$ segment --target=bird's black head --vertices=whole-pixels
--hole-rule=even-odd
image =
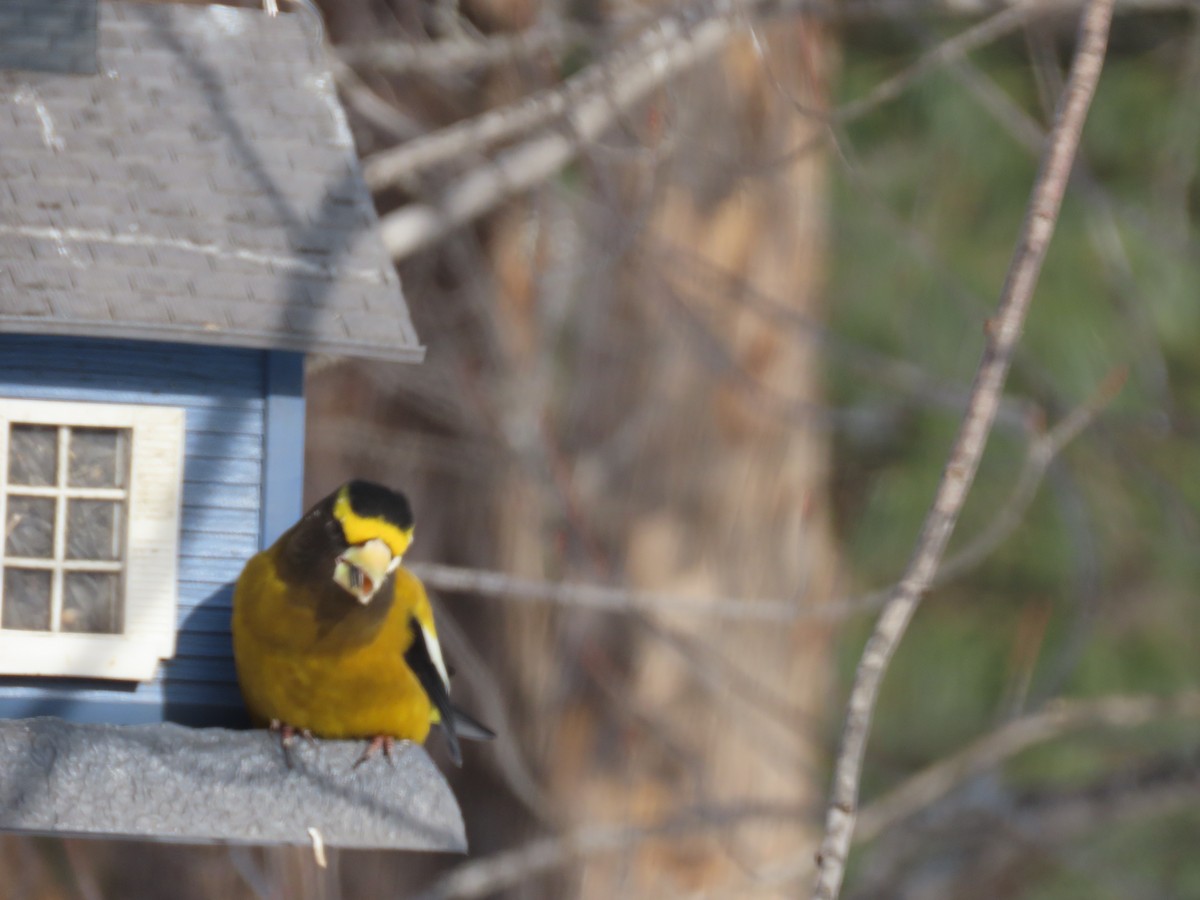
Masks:
[[[350,510],[358,517],[365,520],[376,519],[389,523],[402,531],[411,531],[414,525],[414,517],[409,503],[405,495],[380,484],[363,480],[352,480],[334,493],[335,501],[344,495],[348,502]]]

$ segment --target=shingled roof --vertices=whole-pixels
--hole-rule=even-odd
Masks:
[[[301,15],[269,17],[254,9],[102,2],[99,10],[98,74],[88,77],[0,70],[0,331],[150,339],[331,353],[409,361],[423,357],[393,269],[377,234],[377,222],[334,85]]]

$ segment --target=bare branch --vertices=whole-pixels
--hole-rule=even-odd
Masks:
[[[1092,423],[1101,410],[1112,400],[1124,385],[1128,370],[1123,367],[1113,371],[1088,400],[1065,417],[1051,430],[1034,438],[1030,444],[1022,470],[1008,500],[992,519],[987,528],[960,551],[940,565],[932,586],[940,586],[979,564],[1016,530],[1036,495],[1050,465],[1059,453]]]
[[[1189,230],[1187,208],[1188,186],[1194,182],[1197,171],[1196,147],[1200,140],[1200,113],[1195,102],[1196,93],[1200,88],[1200,8],[1193,5],[1193,21],[1184,54],[1184,62],[1180,69],[1178,99],[1168,113],[1171,125],[1163,131],[1167,136],[1160,151],[1163,163],[1159,168],[1161,175],[1155,179],[1154,190],[1165,202],[1165,210],[1175,241],[1186,241]]]
[[[674,282],[686,282],[696,298],[706,295],[734,302],[773,324],[786,328],[799,338],[818,344],[833,363],[843,363],[851,370],[892,390],[906,393],[915,403],[961,415],[966,406],[970,385],[944,380],[911,361],[888,355],[838,334],[817,321],[815,317],[796,310],[755,288],[748,279],[736,276],[696,254],[660,238],[651,244],[664,258],[655,265],[671,270],[674,280],[671,285],[663,284],[693,317],[703,319],[703,311],[691,309],[688,297],[680,290],[673,290]],[[812,414],[803,425],[837,427],[851,431],[863,417],[861,411],[854,408],[814,407],[810,404],[807,408]],[[998,422],[1023,433],[1031,416],[1039,409],[1033,401],[1014,397],[1003,397]],[[794,405],[789,414],[786,403],[775,397],[772,412],[776,418],[799,418],[804,409]],[[716,334],[711,328],[707,330],[714,340]]]
[[[356,72],[332,54],[328,58],[332,73],[343,95],[356,112],[394,139],[411,140],[420,133],[420,126],[416,121],[379,96],[360,78]]]
[[[1194,809],[1200,790],[1200,764],[1193,758],[1186,760],[1156,759],[1123,767],[1083,786],[1020,798],[1009,824],[1023,832],[1027,840],[1040,845],[1068,840],[1082,832],[1091,831],[1101,826],[1131,819],[1163,814],[1179,808]]]
[[[1150,696],[1121,696],[1079,701],[1063,701],[1048,705],[1044,710],[1012,720],[948,757],[942,759],[907,780],[862,810],[854,839],[855,844],[869,842],[898,822],[931,805],[964,781],[989,770],[1030,747],[1052,740],[1070,732],[1096,727],[1135,728],[1160,719],[1173,718],[1189,719],[1200,718],[1200,691],[1189,691],[1170,698]]]
[[[432,588],[445,591],[463,592],[527,602],[551,603],[595,611],[618,613],[656,613],[670,612],[773,625],[812,621],[836,621],[880,607],[897,588],[890,587],[801,609],[788,599],[709,599],[585,583],[565,583],[512,575],[508,573],[414,561],[408,567]],[[1040,486],[1051,463],[1071,441],[1086,429],[1124,384],[1125,369],[1114,370],[1090,398],[1062,419],[1055,427],[1033,439],[1009,501],[980,535],[942,564],[931,584],[941,586],[979,564],[1019,525],[1022,516]],[[379,441],[367,440],[360,442],[371,446]]]
[[[368,158],[363,167],[368,185],[374,190],[408,182],[424,168],[484,152],[487,148],[542,128],[548,131],[499,154],[495,160],[461,176],[434,202],[409,204],[383,218],[383,240],[395,259],[401,259],[488,212],[507,199],[540,184],[571,161],[582,146],[598,138],[624,112],[679,73],[715,55],[742,26],[746,18],[759,14],[762,1],[744,4],[722,0],[710,6],[696,6],[664,16],[627,47],[592,65],[560,86],[535,93],[518,102],[457,123]],[[840,124],[854,121],[895,98],[929,72],[962,60],[969,52],[1010,33],[1036,17],[1062,11],[1073,4],[1022,0],[942,43],[867,94],[827,115],[804,109],[805,114]],[[829,13],[821,3],[786,3],[789,12]],[[807,142],[802,153],[819,147],[823,138]]]
[[[1166,718],[1200,718],[1200,692],[1192,691],[1168,698],[1149,696],[1120,696],[1052,704],[1043,711],[1010,722],[909,779],[862,811],[861,824],[853,839],[856,844],[872,840],[889,827],[938,800],[967,779],[991,769],[1026,749],[1076,731],[1092,728],[1135,728]],[[423,900],[478,897],[507,888],[579,859],[625,851],[654,839],[678,837],[719,829],[750,820],[788,820],[804,814],[802,808],[786,804],[748,803],[735,806],[692,809],[655,826],[587,825],[563,836],[539,838],[525,845],[461,864],[418,896]],[[781,885],[799,877],[812,866],[806,860],[804,866],[760,873],[765,883]],[[1067,811],[1077,819],[1077,804]]]
[[[909,87],[929,72],[961,60],[969,53],[1014,31],[1037,15],[1044,14],[1047,6],[1039,0],[1025,0],[1006,8],[955,36],[936,45],[905,69],[879,84],[864,96],[841,107],[831,116],[838,124],[847,124],[899,96]]]
[[[455,124],[370,157],[364,162],[364,177],[373,191],[404,183],[426,167],[485,151],[487,147],[560,122],[559,130],[538,136],[500,154],[493,162],[465,174],[452,184],[435,204],[414,203],[385,216],[381,224],[385,245],[398,260],[478,217],[510,197],[536,186],[573,159],[580,146],[599,137],[619,115],[675,76],[714,55],[740,29],[744,16],[753,14],[753,6],[741,11],[737,4],[719,3],[709,10],[691,8],[663,17],[628,47],[591,66],[558,87],[541,91],[512,104]],[[852,121],[899,95],[920,77],[1013,30],[1045,8],[1036,0],[1025,0],[937,47],[866,96],[836,111],[831,118],[841,123]]]
[[[567,116],[574,106],[605,96],[618,97],[612,83],[638,77],[631,72],[647,65],[656,67],[655,57],[671,51],[704,21],[725,21],[729,37],[746,18],[768,4],[758,0],[739,10],[738,4],[724,1],[673,11],[643,31],[630,45],[611,53],[558,86],[539,91],[516,102],[454,124],[369,157],[364,163],[364,176],[373,191],[403,183],[421,170],[454,158],[482,153],[485,148],[547,126]],[[342,64],[372,67],[386,73],[416,70],[430,73],[453,72],[518,58],[585,38],[586,33],[578,29],[547,26],[527,32],[475,40],[458,39],[422,44],[395,41],[340,49]],[[989,12],[989,17],[940,44],[860,98],[841,107],[828,117],[842,125],[855,120],[897,97],[930,72],[963,59],[967,54],[1012,32],[1038,16],[1063,12],[1079,4],[1067,1],[1025,0],[991,9],[972,6],[972,13]],[[879,12],[872,3],[829,4],[802,1],[783,4],[789,14],[805,13],[819,17],[868,18]],[[954,7],[929,3],[920,11],[928,15],[954,12]],[[678,68],[669,65],[659,71],[659,85],[677,73]],[[1183,1],[1166,0],[1149,6],[1170,8],[1187,4]],[[719,49],[723,41],[698,54],[701,58]],[[608,122],[636,98],[613,110]]]
[[[783,623],[809,616],[813,618],[837,617],[838,613],[827,605],[804,611],[797,610],[794,602],[785,600],[709,600],[654,592],[632,591],[623,588],[581,583],[568,584],[510,575],[506,573],[415,562],[409,567],[422,581],[439,590],[467,592],[490,596],[501,596],[528,602],[552,602],[596,611],[627,612],[633,610],[648,612],[677,612],[752,622]],[[833,608],[842,609],[874,599],[873,595]]]
[[[871,21],[879,19],[902,19],[923,16],[951,16],[963,18],[972,18],[997,12],[1009,5],[1002,0],[912,0],[852,0],[845,5],[842,17],[855,21]],[[1119,0],[1115,3],[1116,11],[1122,14],[1140,14],[1190,8],[1194,0]],[[1041,6],[1046,12],[1061,15],[1077,11],[1084,6],[1083,0],[1043,0]]]
[[[724,0],[716,4],[693,5],[662,17],[628,46],[609,55],[566,80],[562,85],[531,94],[520,101],[454,124],[364,160],[364,177],[372,191],[404,182],[421,169],[459,156],[477,153],[488,147],[561,120],[568,137],[573,131],[580,141],[592,140],[610,124],[621,109],[627,108],[679,71],[713,54],[736,29],[735,2]],[[549,138],[568,139],[556,134]]]
[[[1106,848],[1097,854],[1094,839],[1118,824],[1167,815],[1195,804],[1200,787],[1200,760],[1187,756],[1155,754],[1117,767],[1081,785],[1010,791],[989,799],[965,797],[937,815],[910,821],[901,829],[892,829],[873,853],[870,868],[856,884],[855,897],[929,895],[914,886],[933,859],[955,859],[953,882],[960,888],[935,892],[940,896],[993,896],[995,885],[1009,883],[1010,875],[1028,874],[1029,866],[1060,866],[1091,883],[1091,896],[1113,898],[1173,896],[1164,883],[1134,875],[1125,859],[1110,854],[1111,841],[1099,841]],[[1085,837],[1083,847],[1075,842]]]
[[[839,895],[855,825],[860,776],[872,716],[882,678],[922,595],[930,586],[973,479],[996,414],[1004,382],[1055,226],[1087,112],[1102,70],[1114,0],[1091,0],[1083,13],[1077,52],[1036,183],[995,317],[989,324],[987,345],[976,376],[968,408],[906,572],[886,604],[857,669],[836,766],[824,837],[817,860],[817,877],[813,895],[818,900],[832,900]]]
[[[623,851],[657,838],[675,837],[725,828],[747,821],[794,821],[808,812],[804,807],[786,803],[749,801],[734,806],[700,807],[685,811],[660,824],[645,827],[605,824],[585,826],[564,835],[541,838],[522,846],[460,865],[417,896],[417,900],[462,900],[490,895],[562,866],[574,860]]]
[[[1135,369],[1143,385],[1163,408],[1169,407],[1169,377],[1165,358],[1155,339],[1144,300],[1139,295],[1131,259],[1118,222],[1117,204],[1091,171],[1085,158],[1080,157],[1072,175],[1072,185],[1088,205],[1092,213],[1086,217],[1087,231],[1101,265],[1106,268],[1119,311],[1130,322],[1129,338]],[[1022,109],[992,80],[967,61],[961,61],[951,68],[952,73],[1017,142],[1033,155],[1039,154],[1045,138],[1043,127]],[[1039,31],[1031,31],[1028,39],[1035,57],[1034,73],[1043,75],[1037,80],[1040,87],[1049,77],[1042,73],[1052,65],[1052,54],[1046,46],[1048,38]],[[1062,93],[1061,77],[1040,93],[1044,93],[1052,87],[1054,101]],[[1200,54],[1200,36],[1193,40]]]
[[[562,114],[562,133],[548,133],[500,154],[492,163],[469,172],[451,185],[435,205],[419,203],[407,206],[382,218],[380,225],[383,242],[394,259],[403,258],[495,207],[500,202],[535,186],[565,166],[575,155],[579,146],[598,139],[622,111],[627,110],[676,74],[704,61],[720,49],[737,29],[736,20],[727,14],[705,19],[690,27],[683,17],[666,20],[637,43],[638,53],[614,61],[582,77],[597,78],[603,88],[575,101],[573,91],[552,92],[549,96],[535,95],[536,103],[509,119],[498,117],[493,130],[497,140],[548,114],[551,119]],[[375,188],[405,175],[412,163],[412,150],[408,159],[391,157],[368,160],[364,169],[369,184]],[[421,153],[450,153],[456,132],[451,128],[438,133],[451,143],[422,144]],[[624,68],[612,73],[608,67],[622,64]]]
[[[586,39],[589,35],[584,29],[559,25],[544,25],[524,32],[496,34],[477,38],[458,38],[422,43],[403,40],[391,40],[338,47],[339,58],[347,65],[371,68],[386,74],[419,74],[429,76],[455,75],[514,61],[522,61],[548,51],[558,52],[576,42]]]
[[[852,842],[856,846],[868,843],[906,819],[931,807],[967,780],[986,773],[1028,749],[1085,729],[1133,729],[1166,719],[1200,719],[1200,691],[1191,690],[1169,697],[1146,695],[1110,696],[1087,700],[1061,700],[1047,705],[1042,711],[1011,720],[949,756],[936,761],[862,809]],[[1042,840],[1047,836],[1041,827],[1032,827],[1039,814],[1063,812],[1060,820],[1070,819],[1076,830],[1086,826],[1073,815],[1088,798],[1086,790],[1055,798],[1066,803],[1024,801],[1016,812],[1014,826],[1027,828]],[[778,887],[808,876],[814,866],[809,859],[801,859],[756,871],[756,878]]]
[[[385,244],[395,259],[401,259],[494,208],[503,201],[543,182],[573,159],[583,145],[600,137],[622,113],[672,78],[716,54],[761,4],[720,3],[708,8],[691,8],[663,17],[626,48],[585,69],[561,86],[538,92],[514,104],[485,113],[368,158],[363,166],[367,183],[374,191],[405,182],[427,167],[485,151],[488,147],[540,128],[555,129],[499,154],[491,163],[463,174],[433,203],[413,203],[385,216],[381,224]],[[804,113],[842,125],[859,118],[899,95],[928,72],[962,59],[966,54],[1012,31],[1051,8],[1039,0],[1023,0],[934,48],[863,97],[844,106],[827,116],[808,109]],[[819,138],[803,147],[805,152],[821,145]],[[820,9],[801,2],[796,9]]]

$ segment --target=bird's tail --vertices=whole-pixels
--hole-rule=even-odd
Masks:
[[[452,705],[454,729],[458,737],[469,740],[478,741],[490,741],[496,739],[496,733],[471,716],[460,708]]]

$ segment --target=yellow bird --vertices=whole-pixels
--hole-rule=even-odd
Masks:
[[[249,560],[235,586],[232,628],[235,660],[242,693],[254,723],[280,730],[285,752],[296,733],[331,739],[370,739],[360,763],[381,747],[387,755],[396,739],[424,743],[432,724],[441,724],[453,762],[462,765],[458,737],[487,740],[495,735],[450,703],[449,680],[428,598],[420,580],[400,564],[413,536],[414,518],[405,495],[373,483],[357,480],[347,483],[314,506],[269,548]]]

